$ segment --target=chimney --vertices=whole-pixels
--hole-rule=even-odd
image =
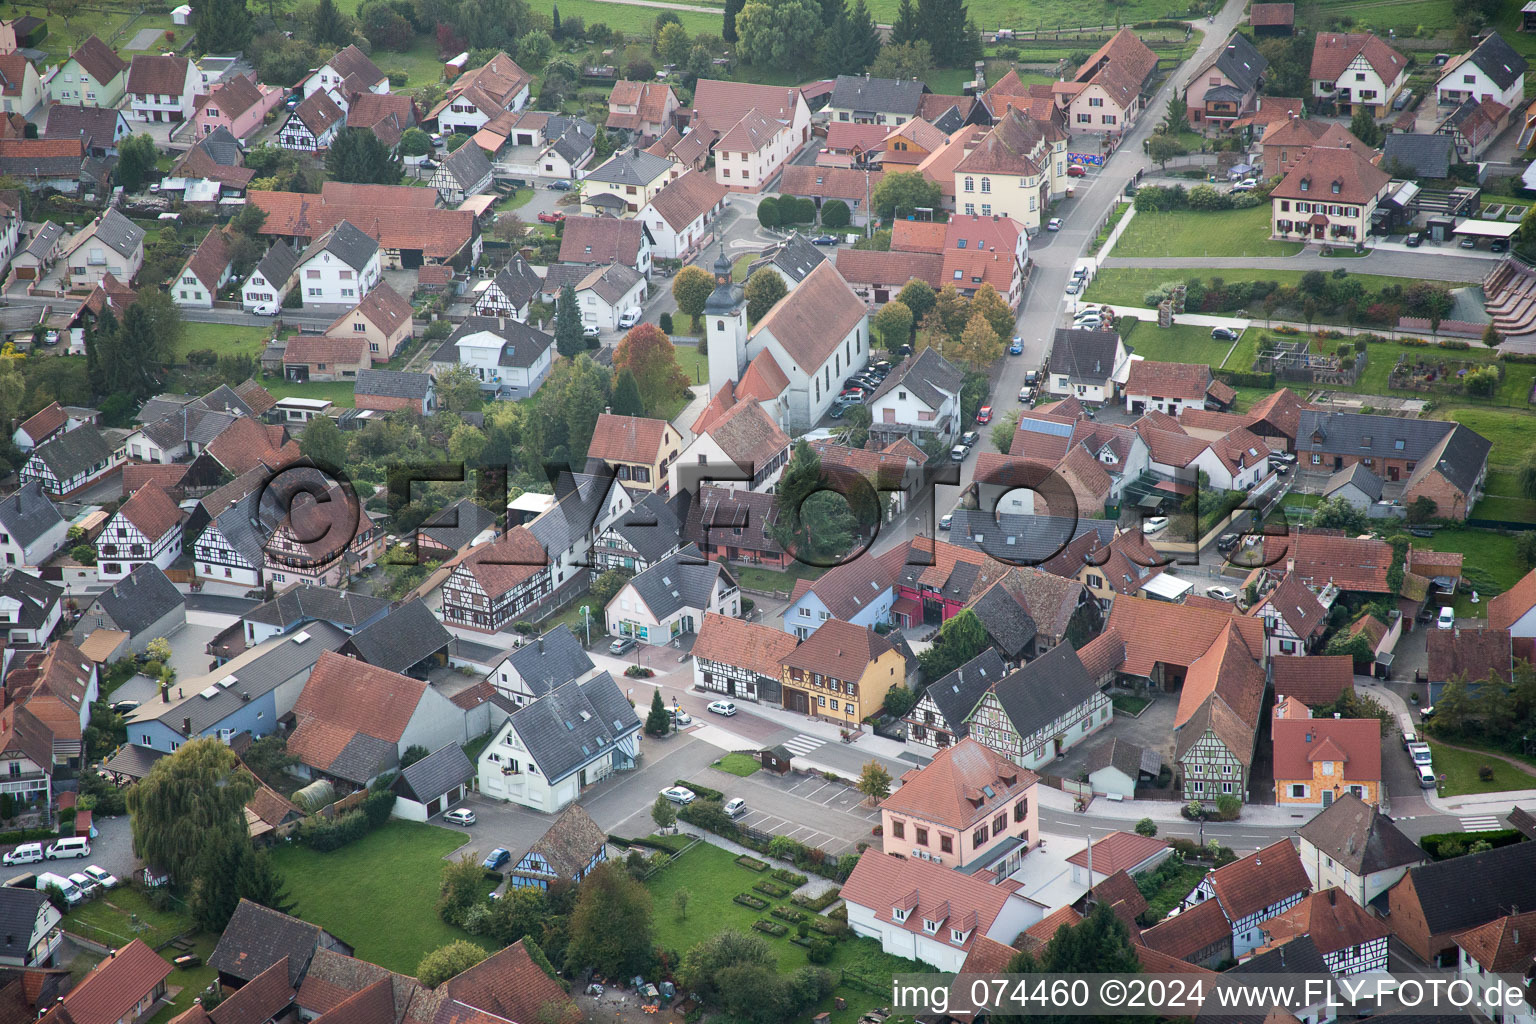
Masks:
[[[540,654],[544,653],[544,637],[540,636],[537,641],[538,645],[538,649]]]

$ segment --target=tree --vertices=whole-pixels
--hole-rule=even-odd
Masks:
[[[916,171],[887,173],[873,191],[872,202],[878,216],[887,220],[924,208],[935,210],[940,209],[942,204],[942,192],[937,184]]]
[[[156,170],[158,154],[153,138],[146,134],[138,134],[122,140],[118,146],[118,161],[115,172],[116,181],[127,193],[140,191]]]
[[[770,229],[778,227],[782,222],[780,213],[779,200],[772,195],[761,200],[758,205],[757,216],[760,226]]]
[[[994,423],[991,430],[990,439],[993,445],[1000,453],[1007,454],[1010,450],[1021,416],[1022,409],[1014,409],[1000,415]]]
[[[244,0],[200,0],[194,8],[194,24],[199,46],[204,52],[221,53],[244,50],[250,43],[252,31],[251,17]]]
[[[127,792],[135,854],[144,860],[168,868],[173,884],[183,889],[215,867],[213,853],[225,854],[234,843],[222,841],[238,839],[250,848],[243,807],[255,790],[254,777],[239,768],[238,758],[228,746],[216,739],[195,739],[184,744],[174,753],[159,760],[145,777]]]
[[[761,68],[786,70],[801,67],[816,51],[816,40],[822,29],[820,7],[814,0],[748,0],[736,17],[737,53],[745,62]]]
[[[589,589],[589,597],[598,610],[603,608],[634,575],[630,572],[620,569],[607,569],[594,580]]]
[[[858,784],[859,791],[868,798],[871,804],[877,804],[889,795],[892,779],[888,770],[877,761],[872,760],[864,764]]]
[[[985,283],[971,296],[970,309],[973,315],[979,313],[984,316],[994,332],[1002,339],[1012,336],[1016,320],[1014,313],[990,283]]]
[[[485,960],[490,954],[479,946],[464,940],[457,940],[424,955],[418,966],[417,981],[425,987],[433,988]]]
[[[164,663],[170,660],[173,652],[170,642],[165,637],[157,637],[149,641],[145,647],[145,655],[150,659]]]
[[[1364,513],[1342,497],[1324,498],[1315,506],[1311,523],[1313,527],[1320,529],[1338,529],[1352,535],[1366,532],[1369,527]]]
[[[691,893],[686,887],[681,887],[674,891],[673,903],[674,913],[677,920],[686,920],[688,906],[691,899]]]
[[[1419,495],[1410,502],[1407,509],[1405,519],[1410,524],[1415,525],[1427,522],[1435,517],[1438,511],[1438,505],[1434,499],[1426,495]]]
[[[766,315],[778,301],[787,295],[788,289],[783,279],[776,270],[770,267],[762,267],[748,278],[744,291],[747,304],[747,317],[749,322],[756,322]]]
[[[979,618],[969,608],[943,622],[932,646],[919,654],[919,662],[927,679],[936,680],[950,673],[981,653],[989,642],[989,637]]]
[[[701,267],[691,265],[683,268],[674,276],[671,291],[680,311],[691,317],[693,330],[699,332],[699,318],[709,297],[714,292],[715,284],[713,276]]]
[[[981,56],[979,38],[969,20],[966,7],[962,0],[917,0],[917,19],[919,27],[919,38],[928,42],[932,48],[934,60],[939,67],[968,67]]]
[[[614,414],[629,416],[645,416],[644,406],[634,374],[628,368],[620,371],[615,380],[610,406]]]
[[[585,350],[582,319],[574,287],[567,283],[561,288],[555,319],[555,338],[557,351],[561,356],[574,357]]]
[[[946,284],[938,292],[930,315],[935,317],[938,325],[947,339],[959,339],[970,321],[970,315],[968,301],[953,284]]]
[[[569,944],[566,960],[567,968],[574,972],[590,967],[599,973],[614,977],[631,976],[648,965],[653,955],[651,900],[648,891],[615,862],[605,862],[593,869],[579,886],[576,902],[569,919]]]
[[[1165,115],[1157,130],[1163,134],[1176,135],[1183,131],[1186,125],[1188,107],[1186,102],[1182,96],[1176,92],[1170,98],[1165,109]]]
[[[1158,825],[1150,818],[1144,818],[1136,823],[1134,829],[1137,834],[1151,838],[1156,836],[1158,832]]]
[[[247,749],[242,758],[245,764],[259,779],[276,789],[290,767],[298,763],[298,757],[287,752],[286,741],[281,735],[272,734],[255,741]]]
[[[1167,161],[1186,152],[1185,147],[1174,138],[1167,135],[1154,135],[1147,141],[1147,153],[1149,158],[1165,169]]]
[[[658,737],[667,735],[671,729],[671,719],[663,702],[659,688],[653,691],[653,697],[644,728],[647,734]]]
[[[728,43],[734,43],[738,41],[738,36],[736,28],[736,20],[745,4],[745,0],[726,0],[724,8],[722,26],[722,39]]]
[[[919,698],[918,694],[904,684],[894,684],[887,691],[882,702],[882,707],[885,713],[894,718],[900,718],[908,713],[915,705]]]
[[[820,210],[820,218],[822,226],[830,230],[838,230],[848,227],[851,222],[851,213],[847,203],[841,200],[833,199],[824,202]]]
[[[881,51],[880,36],[864,0],[857,0],[853,9],[849,11],[843,0],[830,0],[834,19],[828,24],[821,43],[822,67],[830,74],[860,74],[873,64]]]
[[[473,370],[466,366],[456,366],[438,375],[434,387],[440,407],[445,411],[456,413],[480,410],[484,403],[484,396],[480,389],[480,383]]]
[[[682,955],[678,970],[679,981],[705,1005],[720,1006],[725,996],[721,975],[725,970],[749,967],[775,967],[777,960],[766,940],[760,936],[728,928],[692,946]]]
[[[1490,348],[1498,348],[1502,343],[1504,339],[1494,324],[1490,321],[1483,334],[1482,340],[1485,345]]]
[[[1380,144],[1382,134],[1379,125],[1366,106],[1361,105],[1356,107],[1350,122],[1350,132],[1369,148],[1374,148]]]
[[[915,322],[920,323],[934,307],[936,300],[936,294],[933,288],[925,281],[915,278],[904,285],[894,300],[908,307]]]
[[[889,42],[890,46],[901,46],[919,40],[921,36],[917,10],[913,0],[900,0],[897,15],[893,24]]]
[[[651,809],[651,815],[658,828],[664,830],[673,826],[677,819],[676,809],[672,802],[664,796],[658,795]],[[656,697],[660,696],[658,690]]]
[[[656,54],[662,61],[669,64],[680,65],[686,62],[692,43],[687,30],[679,23],[674,22],[663,27],[656,38]]]
[[[342,47],[351,42],[351,30],[346,17],[336,6],[333,0],[319,0],[311,19],[310,34],[315,43],[338,47]]]
[[[898,299],[885,304],[874,317],[872,326],[887,350],[894,351],[910,340],[913,323],[913,311],[904,303]]]
[[[1141,973],[1141,966],[1125,924],[1113,913],[1108,902],[1100,902],[1087,917],[1078,923],[1060,928],[1041,951],[1016,953],[1006,966],[1006,973],[1051,974],[1098,973],[1123,976]],[[1010,1024],[1028,1021],[1034,1024],[1044,1019],[1055,1024],[1073,1019],[1065,1016],[1032,1014],[1027,1017],[1011,1014],[989,1014],[989,1019]]]
[[[1003,353],[1003,342],[988,322],[986,316],[980,312],[973,312],[957,343],[948,349],[953,357],[967,364],[973,370],[978,371],[996,361]]]
[[[348,464],[349,447],[348,442],[332,417],[317,417],[307,425],[299,440],[300,452],[321,468],[338,470]]]
[[[356,183],[394,185],[401,181],[403,174],[403,164],[400,158],[391,154],[390,147],[370,129],[358,127],[344,127],[336,135],[326,156],[325,164],[327,177],[334,181]]]
[[[614,351],[613,364],[615,371],[622,372],[628,370],[633,376],[648,413],[653,413],[682,394],[688,387],[689,383],[677,363],[675,345],[655,324],[641,323],[629,330]]]

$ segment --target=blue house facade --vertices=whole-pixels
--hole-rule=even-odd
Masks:
[[[814,590],[809,590],[787,607],[783,617],[783,630],[803,641],[817,630],[823,623],[833,618],[844,618],[855,625],[871,628],[882,622],[888,622],[895,599],[895,591],[891,585],[878,589],[871,587],[874,597],[853,614],[845,616],[834,614],[817,595]]]
[[[578,883],[598,865],[608,859],[607,835],[579,804],[571,804],[560,815],[546,832],[508,874],[509,887],[547,889],[553,881],[562,880]]]

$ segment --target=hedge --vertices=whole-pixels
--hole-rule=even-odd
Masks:
[[[785,925],[764,919],[760,919],[753,924],[753,928],[776,937],[780,937],[786,934],[789,930]]]
[[[1276,378],[1274,373],[1265,373],[1219,368],[1212,371],[1213,376],[1234,387],[1251,387],[1272,390],[1276,387]]]
[[[15,844],[20,843],[53,840],[58,838],[58,833],[53,829],[35,828],[0,832],[0,844]]]
[[[388,822],[395,800],[394,793],[387,789],[380,789],[370,793],[358,807],[330,820],[315,816],[305,820],[300,826],[296,834],[300,842],[322,852],[332,851],[357,840]]]
[[[819,933],[839,938],[847,932],[849,926],[843,921],[818,915],[811,917],[809,921],[811,928]]]
[[[754,890],[772,898],[781,898],[791,893],[792,889],[769,880],[765,879],[753,886]]]
[[[1421,848],[1435,860],[1443,860],[1462,855],[1474,842],[1485,842],[1495,848],[1513,845],[1523,840],[1523,835],[1515,829],[1503,829],[1491,831],[1471,833],[1461,832],[1424,835],[1419,841]],[[1459,852],[1454,849],[1446,853],[1447,844],[1460,847]]]
[[[699,798],[720,802],[724,802],[724,795],[719,791],[694,782],[678,779],[676,785],[692,790]]]
[[[749,893],[742,893],[733,898],[733,902],[757,910],[761,910],[765,909],[770,905],[768,901],[760,898]]]
[[[772,873],[774,878],[793,887],[797,887],[805,884],[809,881],[807,876],[782,868],[777,868]]]
[[[840,888],[834,887],[815,897],[797,893],[791,896],[791,901],[797,905],[819,913],[838,899],[840,894]]]
[[[781,906],[776,906],[769,912],[775,917],[779,918],[792,924],[797,923],[805,917],[804,913],[791,907]]]

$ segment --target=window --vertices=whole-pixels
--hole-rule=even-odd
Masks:
[[[905,821],[898,819],[893,819],[892,824],[892,832],[893,838],[900,839],[905,839]]]
[[[1291,791],[1291,798],[1304,798],[1307,794],[1307,786],[1300,784],[1294,784],[1290,787]]]
[[[981,193],[990,193],[991,189],[990,178],[984,176],[981,180]]]
[[[1233,783],[1224,781],[1222,784],[1222,794],[1230,794],[1234,791],[1233,787]]]
[[[1006,830],[1007,820],[1006,812],[995,816],[992,823],[991,828],[994,835],[1000,834]]]
[[[940,842],[940,849],[942,853],[953,853],[953,836],[941,833],[939,838]]]
[[[1332,776],[1334,773],[1334,762],[1330,761],[1322,761],[1322,774],[1325,776]]]
[[[963,182],[963,190],[968,193],[975,191],[974,183],[974,179],[970,177],[966,177]]]
[[[928,829],[924,827],[919,826],[915,828],[915,840],[919,846],[928,846]]]
[[[972,841],[973,849],[979,849],[986,843],[989,835],[987,826],[983,825],[972,832]]]
[[[1027,797],[1015,803],[1013,810],[1014,822],[1020,822],[1026,820],[1028,812],[1027,801]]]
[[[1095,97],[1089,99],[1089,107],[1101,107],[1105,104],[1102,98]]]
[[[992,212],[992,208],[990,204],[982,204],[981,209],[981,215],[985,217],[987,216],[991,216]]]

